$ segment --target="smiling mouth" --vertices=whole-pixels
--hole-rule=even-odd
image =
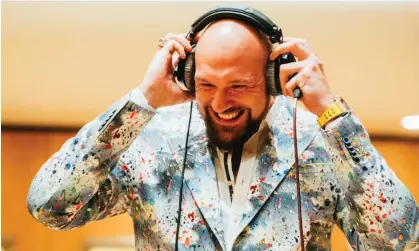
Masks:
[[[215,118],[218,123],[225,124],[225,122],[227,126],[227,124],[234,125],[231,123],[235,123],[238,122],[244,113],[244,110],[240,109],[241,110],[236,110],[227,112],[219,113],[214,112]]]
[[[242,110],[236,111],[238,110],[230,112],[216,113],[218,117],[224,120],[233,120],[243,113],[243,111]]]

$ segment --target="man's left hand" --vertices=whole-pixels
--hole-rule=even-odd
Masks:
[[[297,62],[282,64],[280,67],[280,80],[282,90],[285,96],[293,97],[293,90],[298,87],[300,88],[303,94],[301,100],[306,108],[311,112],[319,116],[333,104],[333,94],[331,91],[324,72],[321,60],[316,56],[311,47],[305,39],[297,38],[285,38],[283,43],[274,48],[270,56],[270,60],[274,60],[280,55],[289,52],[299,59]],[[294,73],[298,73],[293,78],[289,79]]]

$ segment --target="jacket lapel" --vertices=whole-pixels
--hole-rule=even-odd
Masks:
[[[292,110],[290,105],[282,97],[283,101],[275,121],[271,127],[266,127],[265,130],[267,130],[265,138],[261,138],[261,143],[262,147],[257,155],[255,171],[253,175],[252,181],[247,194],[247,203],[244,211],[239,219],[239,226],[236,233],[235,240],[251,221],[259,211],[269,198],[294,165],[294,151],[292,125]],[[318,130],[318,126],[313,126],[313,121],[312,114],[307,122],[307,114],[303,114],[303,111],[299,110],[297,116],[298,155],[300,155],[310,144]]]
[[[221,245],[225,247],[223,227],[221,216],[221,210],[217,179],[211,151],[208,145],[208,141],[206,136],[201,136],[201,142],[195,145],[194,154],[188,160],[188,164],[185,173],[185,181],[191,192],[201,213],[212,231],[216,236]]]
[[[185,189],[189,189],[193,197],[200,212],[211,230],[215,235],[221,246],[225,247],[224,235],[221,214],[221,210],[216,173],[213,160],[213,156],[206,133],[204,123],[195,110],[195,114],[191,128],[188,145],[184,179],[185,181]],[[185,149],[183,145],[176,151],[175,158],[178,164],[179,169],[181,172],[183,165],[183,158]],[[169,144],[173,146],[175,145],[179,146],[184,144],[184,137],[182,140],[176,139],[169,140]]]

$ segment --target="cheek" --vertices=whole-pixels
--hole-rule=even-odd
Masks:
[[[265,93],[259,92],[253,92],[249,93],[245,94],[247,95],[242,95],[240,99],[236,99],[246,107],[250,108],[251,112],[251,117],[252,119],[256,119],[260,117],[264,110],[267,102],[268,97]]]
[[[211,101],[212,99],[208,92],[200,91],[196,91],[195,96],[198,108],[201,113],[204,113],[205,111],[205,107],[207,107],[211,105]]]

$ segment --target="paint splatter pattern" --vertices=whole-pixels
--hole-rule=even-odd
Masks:
[[[27,199],[29,212],[41,223],[54,230],[67,230],[80,227],[92,222],[124,213],[128,213],[133,218],[136,250],[174,250],[177,220],[178,202],[189,108],[189,103],[155,110],[149,108],[134,90],[113,104],[109,109],[86,125],[44,164],[34,178]],[[419,245],[418,207],[409,191],[400,181],[373,146],[365,129],[353,113],[349,113],[325,130],[319,128],[313,115],[301,110],[298,114],[298,143],[300,156],[302,201],[305,245],[307,250],[330,250],[330,236],[333,225],[337,224],[343,231],[354,250],[406,250]],[[291,103],[286,99],[280,96],[281,110],[257,159],[257,167],[248,194],[247,209],[238,219],[239,225],[235,239],[234,250],[297,250],[299,242],[293,150]],[[224,228],[215,172],[212,157],[213,152],[207,138],[203,122],[194,106],[186,163],[179,242],[181,250],[225,250]]]

